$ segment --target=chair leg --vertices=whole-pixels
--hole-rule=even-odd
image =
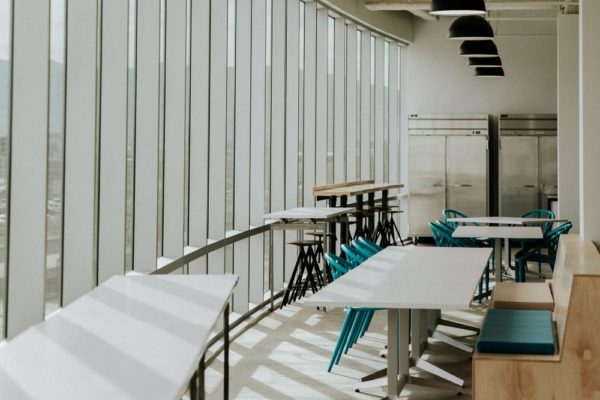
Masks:
[[[341,351],[342,346],[345,341],[345,337],[347,336],[347,332],[350,324],[352,323],[354,310],[348,309],[342,326],[340,332],[339,336],[328,366],[328,372],[331,372],[334,363],[337,364],[336,360],[338,359],[338,355]]]

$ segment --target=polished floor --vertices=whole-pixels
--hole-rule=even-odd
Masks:
[[[232,343],[230,356],[231,360],[230,399],[377,399],[385,395],[385,388],[380,387],[359,393],[354,392],[353,385],[359,381],[360,377],[385,367],[386,361],[377,355],[386,342],[386,315],[384,311],[377,312],[367,335],[342,358],[341,363],[328,373],[326,368],[344,316],[343,309],[329,309],[325,312],[297,303],[268,315]],[[470,354],[430,338],[424,358],[466,380],[463,395],[458,397],[456,393],[424,388],[413,385],[406,386],[401,395],[401,399],[469,399],[471,377]],[[222,355],[207,370],[206,376],[208,399],[222,398]],[[483,314],[483,307],[476,305],[472,311],[445,313],[444,317],[473,325],[480,324]],[[440,330],[471,346],[476,338],[469,332],[440,326]],[[413,369],[415,375],[425,377],[429,374]]]

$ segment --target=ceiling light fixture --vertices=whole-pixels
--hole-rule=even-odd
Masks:
[[[430,15],[441,16],[456,16],[479,15],[486,15],[486,9],[484,0],[432,0],[430,10]]]
[[[487,58],[479,57],[470,57],[468,61],[468,65],[474,67],[488,68],[495,67],[500,67],[502,66],[502,62],[500,57],[491,57]]]
[[[473,15],[463,16],[456,19],[449,28],[448,37],[449,39],[458,40],[489,40],[494,38],[493,30],[488,21],[482,17]]]
[[[485,78],[501,78],[505,76],[503,68],[499,67],[493,68],[484,68],[479,67],[475,68],[475,76]]]
[[[466,57],[498,57],[498,51],[496,46],[494,42],[490,40],[484,41],[470,41],[470,40],[462,43],[459,50],[459,55]]]

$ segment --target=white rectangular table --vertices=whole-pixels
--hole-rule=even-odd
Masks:
[[[449,218],[447,220],[448,222],[463,223],[467,223],[487,225],[525,225],[538,223],[549,223],[566,222],[569,220],[563,219],[558,219],[532,218],[510,217],[497,217],[491,216],[493,217],[471,217]]]
[[[456,238],[494,238],[495,268],[495,278],[496,282],[502,281],[502,240],[506,240],[505,251],[510,252],[509,239],[543,239],[543,233],[540,227],[514,226],[458,226],[452,236]],[[509,258],[507,254],[506,259],[508,263]]]
[[[469,308],[479,280],[491,254],[491,248],[393,247],[388,247],[375,255],[359,266],[333,282],[305,301],[307,304],[339,307],[344,306],[386,308],[388,313],[388,398],[396,399],[405,383],[416,378],[409,378],[408,329],[409,309],[418,317],[419,310],[436,309],[440,310]],[[435,368],[420,358],[420,346],[413,346],[413,359],[418,367]],[[413,324],[412,335],[413,343],[420,343],[420,327]]]
[[[353,208],[343,207],[299,207],[270,213],[263,216],[264,219],[269,220],[326,220],[347,214],[353,210]]]
[[[72,303],[47,320],[32,327],[8,342],[0,351],[0,399],[13,400],[97,400],[179,400],[188,388],[203,359],[210,333],[223,312],[228,309],[228,303],[238,278],[232,275],[215,276],[203,275],[166,275],[162,276],[118,276],[112,278]]]

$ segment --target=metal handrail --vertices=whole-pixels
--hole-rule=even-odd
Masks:
[[[247,239],[253,236],[267,232],[270,230],[271,224],[266,224],[261,226],[252,228],[248,230],[240,232],[223,239],[214,242],[191,252],[170,262],[163,267],[152,272],[151,275],[162,275],[171,273],[191,262],[212,252],[218,250],[242,240]]]

